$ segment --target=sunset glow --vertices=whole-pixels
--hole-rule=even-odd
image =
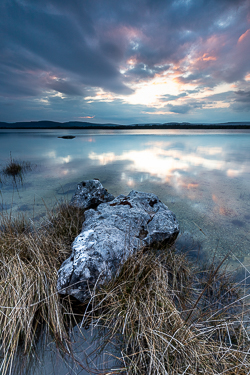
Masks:
[[[41,6],[41,0],[34,3],[30,0],[16,1],[11,0],[0,4],[0,21],[3,31],[1,48],[0,105],[1,121],[40,120],[46,118],[57,121],[90,120],[94,123],[137,123],[183,121],[204,123],[208,122],[249,121],[250,105],[250,32],[249,24],[250,4],[248,0],[199,2],[191,1],[153,1],[137,2],[128,0],[125,5],[118,1],[104,2],[87,2],[83,5],[55,0],[46,0],[47,6]]]

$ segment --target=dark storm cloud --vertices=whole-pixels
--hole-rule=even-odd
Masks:
[[[198,100],[191,100],[187,103],[178,105],[167,104],[165,108],[170,112],[174,113],[183,114],[189,113],[191,111],[195,109],[199,109],[203,107],[204,103]],[[205,103],[208,104],[208,102]]]
[[[143,63],[137,63],[139,64],[135,64],[132,68],[127,71],[125,75],[126,81],[129,81],[138,82],[142,80],[144,81],[151,78],[155,77],[156,74],[167,71],[170,67],[169,65],[157,66],[150,67]]]
[[[164,62],[177,63],[186,56],[190,46],[199,40],[206,39],[210,36],[216,34],[222,34],[226,31],[230,36],[232,34],[239,37],[244,30],[244,25],[238,23],[239,19],[243,18],[243,5],[247,3],[243,1],[234,1],[230,2],[226,1],[173,1],[168,3],[163,1],[156,4],[149,3],[151,12],[143,12],[144,7],[142,5],[143,25],[142,29],[144,37],[138,37],[138,46],[131,45],[128,51],[129,55],[135,54],[139,62],[142,62],[150,66],[155,64]],[[228,22],[230,18],[230,23],[226,26],[222,27],[223,22]],[[138,23],[141,18],[138,13]]]
[[[188,113],[192,108],[190,105],[168,105],[168,108],[169,112],[184,114]]]
[[[248,91],[244,91],[240,90],[235,92],[236,96],[236,101],[245,102],[250,103],[250,90]]]
[[[204,100],[208,100],[212,102],[212,101],[216,102],[220,101],[224,102],[228,102],[232,100],[233,100],[234,96],[234,91],[229,91],[225,92],[216,94],[213,94],[203,98]]]
[[[53,81],[46,86],[49,88],[50,88],[55,91],[59,92],[63,94],[75,96],[83,96],[84,94],[84,92],[77,84],[73,84],[63,80],[58,80],[54,81],[53,83]]]
[[[250,112],[250,90],[248,91],[238,90],[240,91],[236,91],[235,94],[234,102],[231,106],[234,110],[239,111],[245,111]]]
[[[53,94],[58,92],[68,97],[89,96],[89,91],[98,88],[118,94],[128,95],[133,92],[131,84],[147,80],[172,70],[177,75],[176,80],[180,85],[192,84],[195,90],[184,91],[189,94],[208,88],[213,88],[221,83],[243,82],[245,75],[250,72],[250,5],[249,0],[128,0],[124,2],[112,0],[2,0],[0,4],[0,95],[6,100],[27,100],[27,108],[31,108],[30,100],[37,100],[35,109],[39,100],[50,93],[52,97],[47,99],[54,105]],[[176,113],[189,113],[196,108],[201,108],[203,104],[192,102],[187,97],[187,102],[176,105],[168,105],[169,111]],[[233,101],[232,108],[237,110],[237,105],[245,105],[246,100],[237,100],[244,95],[236,94],[235,99],[228,98]],[[182,99],[184,94],[177,96],[170,95],[160,98],[161,102]],[[123,102],[119,108],[124,108],[124,116],[129,116]],[[244,90],[248,89],[250,83],[245,83]],[[128,69],[128,60],[133,61]],[[70,100],[66,104],[74,106]],[[207,100],[214,102],[216,97]],[[130,107],[133,114],[135,107]]]
[[[45,71],[58,71],[66,77],[73,74],[78,77],[81,84],[102,87],[107,90],[123,93],[131,93],[132,91],[121,82],[120,74],[115,64],[104,55],[99,47],[95,45],[95,41],[90,39],[95,36],[90,26],[86,28],[85,23],[89,26],[88,15],[84,13],[82,15],[82,28],[76,21],[79,15],[76,13],[74,18],[71,14],[62,13],[62,4],[57,8],[57,2],[50,1],[51,8],[46,6],[46,2],[44,7],[35,6],[28,2],[19,2],[13,0],[0,6],[2,12],[1,29],[4,36],[2,40],[2,59],[4,66],[9,66],[9,58],[10,60],[9,75],[10,79],[13,71],[22,75],[23,71],[22,67],[11,67],[15,63],[10,56],[18,53],[17,59],[24,60],[26,53],[30,55],[30,66],[35,65],[31,68],[37,73],[36,60],[40,60],[41,68]]]

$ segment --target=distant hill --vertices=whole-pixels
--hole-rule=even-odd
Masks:
[[[73,121],[71,122],[64,122],[64,123],[52,121],[32,121],[28,122],[16,122],[14,123],[0,122],[0,128],[26,129],[33,128],[33,129],[38,128],[47,129],[68,128],[80,128],[104,126],[118,126],[115,124],[96,124],[88,122]]]
[[[237,122],[215,123],[203,123],[195,124],[184,122],[183,123],[171,122],[161,124],[157,123],[154,123],[123,125],[107,123],[103,124],[75,121],[66,122],[42,121],[31,121],[29,122],[16,122],[14,123],[0,122],[0,129],[94,129],[137,129],[250,129],[250,122]]]

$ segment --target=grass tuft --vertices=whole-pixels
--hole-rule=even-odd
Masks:
[[[214,274],[214,266],[211,266],[202,273],[189,263],[184,254],[178,254],[173,247],[159,252],[153,251],[146,252],[142,251],[130,257],[124,265],[118,277],[92,295],[89,311],[84,315],[82,324],[98,326],[100,337],[100,350],[104,350],[110,343],[121,348],[121,363],[126,374],[169,374],[173,375],[182,374],[248,374],[250,370],[250,344],[242,318],[242,307],[240,303],[240,290],[235,285],[225,271]]]
[[[177,252],[174,247],[162,247],[158,249],[142,250],[130,256],[114,279],[92,291],[91,298],[86,305],[79,304],[77,312],[73,308],[72,301],[67,297],[61,299],[56,290],[57,272],[62,263],[71,254],[71,243],[81,230],[84,214],[83,210],[73,207],[66,202],[47,212],[47,219],[37,228],[20,215],[17,219],[2,213],[0,227],[0,352],[2,359],[0,366],[0,374],[19,374],[21,357],[23,368],[34,353],[42,333],[52,336],[60,352],[74,358],[70,337],[73,325],[79,324],[79,328],[88,326],[97,328],[99,343],[98,351],[102,352],[112,345],[117,349],[113,353],[119,353],[120,369],[107,372],[110,374],[125,373],[129,375],[142,374],[150,375],[205,374],[250,374],[250,344],[246,324],[249,314],[246,304],[241,303],[243,297],[240,284],[235,284],[227,271],[213,264],[200,269],[188,261],[186,255]]]
[[[5,176],[12,176],[13,178],[17,177],[21,177],[24,172],[31,169],[31,164],[28,162],[20,162],[16,160],[13,159],[11,153],[10,154],[10,159],[5,166],[2,171]]]
[[[11,160],[7,166],[3,169],[4,174],[5,174],[9,176],[13,176],[13,177],[21,174],[22,169],[23,169],[21,164],[12,160]]]
[[[69,255],[71,251],[70,244],[74,236],[78,234],[83,220],[83,211],[65,203],[51,212],[43,226],[38,229],[25,220],[23,216],[16,218],[2,214],[0,228],[0,353],[3,359],[0,366],[0,374],[19,373],[15,367],[19,353],[24,360],[23,365],[34,353],[40,334],[45,332],[53,337],[58,348],[65,353],[71,355],[71,351],[69,339],[69,327],[72,323],[71,305],[68,298],[60,299],[56,289],[57,271],[61,264]]]

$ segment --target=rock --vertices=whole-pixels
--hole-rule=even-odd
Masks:
[[[100,204],[106,202],[112,201],[114,198],[114,196],[107,192],[107,191],[100,182],[99,180],[96,179],[92,180],[88,180],[82,181],[79,185],[78,183],[77,189],[71,201],[71,205],[87,209],[91,208],[95,208]]]
[[[121,266],[126,260],[130,254],[136,252],[143,246],[148,246],[154,243],[173,243],[179,232],[179,225],[175,216],[166,205],[162,203],[156,195],[135,191],[131,191],[128,196],[120,195],[111,202],[100,204],[96,210],[90,209],[85,212],[85,221],[83,224],[82,231],[75,240],[72,245],[72,254],[62,265],[58,273],[58,279],[57,288],[59,293],[71,295],[83,302],[87,300],[93,287],[102,284],[118,273]]]
[[[74,139],[75,137],[76,136],[67,135],[65,136],[60,136],[56,138],[69,139]]]

